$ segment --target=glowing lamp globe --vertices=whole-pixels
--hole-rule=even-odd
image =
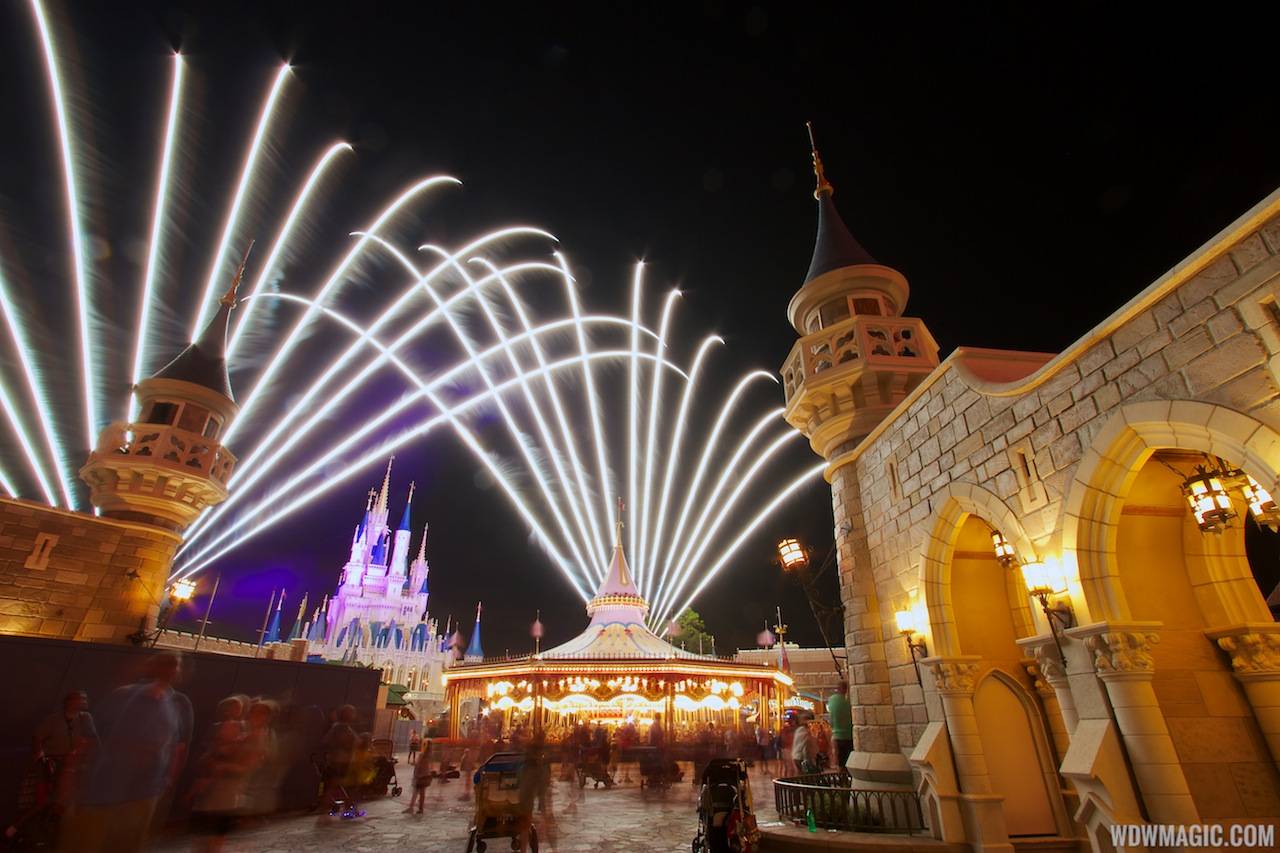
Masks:
[[[919,624],[915,612],[911,609],[903,609],[895,612],[895,621],[899,632],[904,635],[910,636],[919,633]]]
[[[791,538],[781,540],[778,545],[779,558],[784,570],[789,571],[802,568],[808,563],[808,556],[798,540]]]
[[[1280,518],[1280,509],[1268,491],[1264,488],[1251,476],[1245,475],[1246,481],[1242,486],[1242,490],[1251,513],[1255,520],[1262,524],[1268,524],[1275,525]]]
[[[1222,483],[1219,473],[1208,471],[1202,466],[1197,466],[1197,473],[1186,480],[1183,485],[1183,492],[1193,512],[1197,524],[1202,532],[1220,532],[1236,514],[1232,506],[1230,498]]]
[[[185,601],[192,598],[196,589],[196,583],[193,579],[187,578],[183,578],[174,582],[171,589],[171,597],[177,601]]]
[[[1033,596],[1048,596],[1064,590],[1065,586],[1061,573],[1044,561],[1038,560],[1022,564],[1021,569],[1025,585],[1029,594]]]

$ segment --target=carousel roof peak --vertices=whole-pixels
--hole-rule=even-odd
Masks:
[[[619,532],[610,564],[594,598],[587,605],[588,614],[595,617],[597,613],[607,608],[609,612],[609,621],[630,621],[643,622],[648,610],[648,603],[638,591],[631,574],[621,541],[621,524],[618,524]],[[635,610],[634,618],[627,619],[634,614],[616,612],[620,608]]]

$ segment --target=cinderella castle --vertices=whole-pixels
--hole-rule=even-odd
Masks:
[[[441,674],[462,653],[463,641],[460,631],[451,633],[449,624],[443,632],[429,611],[429,564],[426,558],[427,529],[424,525],[415,557],[410,560],[412,534],[410,520],[414,486],[411,482],[397,528],[391,529],[389,506],[393,458],[388,464],[380,490],[370,490],[362,518],[354,529],[348,558],[338,574],[335,589],[307,616],[307,596],[303,597],[290,631],[284,631],[285,592],[276,603],[261,644],[275,655],[297,656],[304,644],[306,659],[367,666],[381,670],[383,682],[407,686],[406,699],[430,707],[445,699]],[[484,657],[480,642],[480,608],[465,654],[469,660]]]

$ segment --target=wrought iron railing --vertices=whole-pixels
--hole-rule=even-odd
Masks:
[[[817,827],[851,831],[891,833],[912,835],[927,832],[919,796],[911,790],[861,789],[852,787],[850,774],[842,771],[773,779],[776,808],[780,818],[805,825],[811,812]]]

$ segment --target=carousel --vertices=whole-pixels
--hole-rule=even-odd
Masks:
[[[580,723],[599,723],[610,726],[631,722],[643,731],[657,723],[670,738],[713,721],[720,727],[739,727],[744,718],[753,718],[770,729],[776,729],[778,714],[793,685],[790,676],[776,668],[695,654],[675,647],[652,632],[645,622],[649,605],[634,586],[618,534],[607,576],[586,609],[591,621],[583,632],[564,644],[520,658],[465,663],[445,670],[443,677],[449,706],[450,736],[458,738],[462,705],[477,698],[484,714],[502,713],[504,729],[521,722],[550,731]]]

